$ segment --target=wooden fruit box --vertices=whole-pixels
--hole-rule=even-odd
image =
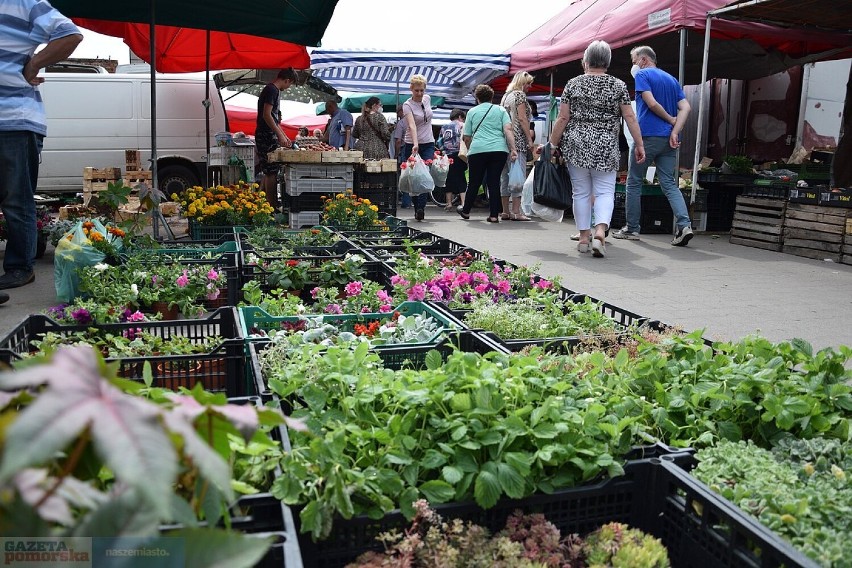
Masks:
[[[846,210],[838,208],[792,203],[788,203],[785,215],[785,222],[783,248],[784,253],[820,260],[830,260],[834,262],[840,262],[842,254],[846,221]]]
[[[141,169],[141,152],[138,150],[133,150],[129,149],[125,151],[125,163],[126,169],[131,170],[137,170]]]
[[[732,224],[730,243],[735,244],[779,252],[782,250],[786,202],[779,200],[757,198],[738,196]]]
[[[363,163],[364,172],[369,173],[383,173],[382,165],[382,161],[378,160],[365,160]]]
[[[392,172],[396,172],[398,169],[397,161],[394,159],[384,159],[380,160],[382,167],[382,172],[385,173]]]
[[[324,163],[359,163],[363,162],[363,151],[325,151],[321,153],[322,157],[321,161]]]
[[[83,180],[116,180],[121,179],[121,169],[116,167],[104,168],[100,169],[92,167],[83,167]]]
[[[848,232],[844,237],[844,243],[842,249],[842,253],[841,262],[848,265],[852,265],[852,233]],[[847,222],[847,229],[849,226],[849,221],[852,221],[850,218]]]
[[[289,150],[280,148],[268,154],[268,159],[272,162],[295,163],[322,163],[322,152],[301,150]]]

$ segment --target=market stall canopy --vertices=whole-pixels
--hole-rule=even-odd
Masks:
[[[324,81],[314,76],[310,70],[296,69],[297,81],[290,87],[281,91],[280,97],[282,101],[293,101],[305,103],[312,103],[333,99],[339,102],[342,100],[336,89]],[[253,94],[259,94],[262,87],[274,80],[279,70],[280,69],[233,69],[220,72],[213,76],[217,89],[228,88]]]
[[[601,39],[607,41],[614,50],[609,73],[629,80],[630,49],[638,45],[649,45],[655,49],[660,67],[677,75],[680,50],[680,29],[687,30],[685,60],[685,84],[698,84],[701,78],[704,34],[707,12],[725,6],[724,0],[660,0],[654,3],[625,0],[574,0],[567,8],[508,50],[511,57],[511,73],[521,70],[534,71],[553,68],[559,91],[568,79],[581,73],[580,61],[584,51],[591,41]],[[735,79],[750,79],[767,76],[804,63],[830,59],[840,59],[852,56],[852,35],[836,32],[814,33],[808,30],[785,28],[762,23],[726,21],[712,28],[710,49],[714,54],[708,76]],[[545,79],[537,77],[537,83],[548,83]]]
[[[794,27],[806,30],[852,33],[852,0],[763,0],[755,2],[754,0],[738,0],[725,6],[733,10],[720,13],[715,17],[732,20],[749,21],[756,21],[783,27]]]
[[[230,0],[144,0],[133,2],[117,2],[113,0],[51,0],[51,4],[66,16],[134,23],[145,23],[153,21],[159,25],[173,26],[234,33],[275,39],[302,45],[319,45],[337,4],[337,0],[254,0],[237,4]]]
[[[396,94],[368,94],[350,94],[342,97],[339,103],[339,107],[353,113],[360,113],[365,102],[372,97],[378,97],[383,106],[383,112],[392,113],[396,111],[397,98]],[[436,107],[445,103],[444,98],[439,96],[431,96],[431,106]],[[325,112],[325,101],[316,105],[316,113],[321,114]]]
[[[326,50],[316,49],[311,54],[311,66],[315,76],[328,82],[341,91],[393,93],[404,93],[408,91],[409,79],[414,73],[426,76],[428,95],[458,100],[471,93],[477,84],[486,83],[508,71],[511,57],[504,54],[424,53],[412,52],[389,52]]]
[[[209,65],[211,69],[236,68],[278,68],[293,67],[299,69],[310,66],[310,58],[304,46],[273,39],[219,31],[211,31],[210,36]],[[207,31],[199,29],[158,25],[155,34],[155,51],[156,69],[160,72],[178,73],[205,70],[207,59],[206,39]],[[102,34],[120,38],[143,60],[150,63],[150,24],[144,24],[77,18],[72,18],[77,25]]]

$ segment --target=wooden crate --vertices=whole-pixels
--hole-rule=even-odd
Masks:
[[[125,168],[128,170],[141,170],[141,151],[132,149],[126,149],[125,152]]]
[[[323,151],[321,154],[321,161],[324,163],[359,163],[363,162],[363,151]]]
[[[847,232],[844,236],[844,242],[842,250],[841,262],[848,265],[852,265],[852,232],[848,232],[848,228],[850,225],[850,221],[852,221],[852,217],[849,218],[851,219],[847,219]]]
[[[786,202],[779,200],[755,198],[739,196],[736,199],[736,204],[731,232],[730,243],[780,252],[783,245]]]
[[[847,213],[845,209],[793,203],[788,203],[785,216],[783,252],[814,259],[840,262],[844,238]]]
[[[85,181],[100,180],[117,180],[121,179],[121,169],[116,167],[104,168],[100,169],[92,167],[83,167],[83,178]]]
[[[322,152],[317,151],[295,150],[288,150],[280,148],[268,154],[268,159],[270,162],[285,163],[322,163]]]
[[[124,176],[124,185],[133,186],[144,182],[150,184],[152,180],[152,172],[144,170],[132,170],[128,169]]]

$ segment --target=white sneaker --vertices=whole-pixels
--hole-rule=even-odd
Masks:
[[[640,241],[640,237],[638,233],[630,231],[625,227],[624,228],[617,230],[613,232],[612,236],[617,239],[632,240]]]
[[[691,227],[687,226],[678,230],[674,238],[671,242],[672,245],[681,247],[686,246],[693,237],[694,236]]]

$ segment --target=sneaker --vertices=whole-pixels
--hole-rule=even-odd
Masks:
[[[570,236],[570,240],[577,241],[581,240],[580,239],[580,233],[577,233]]]
[[[418,221],[422,221],[425,217],[425,213],[424,209],[416,209],[415,212],[415,219]]]
[[[0,304],[7,302],[10,298],[9,294],[8,294],[4,292],[0,292]]]
[[[629,231],[626,227],[621,229],[613,231],[612,236],[617,239],[632,240],[638,241],[640,238],[639,233],[631,231]]]
[[[687,226],[679,229],[671,243],[674,246],[686,246],[693,237],[693,232],[691,227]]]
[[[0,276],[0,290],[5,289],[21,287],[34,281],[35,277],[34,272],[17,269],[9,270],[2,276]]]

